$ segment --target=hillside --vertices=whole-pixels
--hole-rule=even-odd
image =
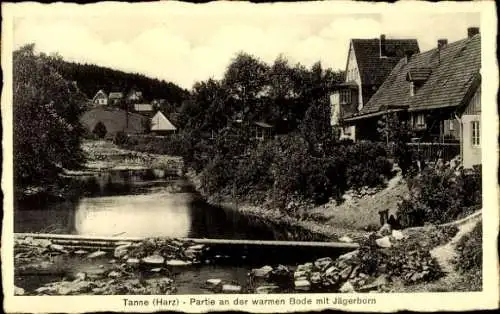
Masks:
[[[98,90],[102,89],[107,92],[120,91],[126,92],[133,88],[142,91],[145,100],[149,101],[155,99],[164,99],[169,103],[177,107],[188,97],[189,92],[173,83],[147,77],[143,75],[135,73],[129,73],[91,64],[84,64],[64,61],[62,58],[52,58],[51,64],[64,78],[70,81],[76,81],[81,91],[85,93],[88,98],[92,98]]]

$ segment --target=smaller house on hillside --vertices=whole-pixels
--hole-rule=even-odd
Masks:
[[[108,99],[109,105],[116,105],[120,103],[123,99],[123,93],[121,92],[110,92],[109,95]]]
[[[133,110],[137,113],[140,114],[150,117],[152,117],[154,114],[154,109],[152,104],[134,104]]]
[[[262,141],[272,138],[274,135],[274,127],[271,125],[267,123],[259,121],[260,122],[254,122],[252,126],[252,138]]]
[[[130,90],[127,96],[127,100],[134,104],[139,103],[143,100],[143,95],[141,91],[138,91],[134,89],[133,89],[131,90]]]
[[[99,90],[93,98],[92,101],[93,105],[107,105],[108,103],[108,96],[103,90]]]
[[[166,135],[175,133],[177,129],[164,114],[160,111],[158,111],[153,117],[151,120],[151,126],[150,130],[154,133],[160,135]]]

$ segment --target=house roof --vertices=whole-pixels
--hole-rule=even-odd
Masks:
[[[167,118],[161,111],[158,111],[153,117],[151,120],[151,130],[154,131],[174,131],[177,129],[176,128]]]
[[[360,75],[362,85],[378,85],[382,84],[384,80],[401,58],[405,56],[405,51],[410,51],[413,53],[420,53],[417,39],[385,39],[385,56],[381,57],[380,39],[351,39]]]
[[[153,108],[151,104],[134,104],[134,110],[137,111],[142,111],[140,112],[147,111],[153,111]]]
[[[461,105],[471,93],[470,90],[475,87],[480,79],[481,55],[480,34],[444,46],[441,50],[435,49],[412,56],[408,61],[401,59],[391,72],[385,81],[362,109],[356,116],[368,115],[383,110],[399,108],[406,108],[410,111],[415,111],[438,108],[455,107]],[[407,79],[409,70],[424,68],[432,68],[426,79],[415,92],[414,96],[410,96],[410,83]],[[346,117],[347,121],[355,116]],[[423,73],[419,72],[419,76]]]
[[[266,128],[272,128],[272,126],[271,125],[264,122],[255,122],[254,124],[261,127]]]
[[[95,95],[93,98],[93,102],[97,97],[101,96],[104,97],[107,97],[106,93],[102,90],[99,90]]]
[[[123,93],[121,92],[110,92],[109,97],[109,99],[119,99],[123,98]]]
[[[144,125],[147,118],[141,115],[132,113],[116,108],[96,108],[91,110],[84,112],[80,118],[81,123],[90,131],[94,129],[96,124],[100,122],[104,124],[108,133],[113,134],[119,131],[125,131],[131,133],[142,133],[145,129]]]

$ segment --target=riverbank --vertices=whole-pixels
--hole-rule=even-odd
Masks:
[[[185,175],[192,182],[196,189],[210,204],[237,211],[245,215],[257,217],[292,227],[301,228],[331,241],[346,240],[359,241],[371,231],[377,230],[380,226],[378,211],[388,209],[390,214],[394,214],[397,209],[397,202],[407,196],[408,188],[399,174],[390,180],[386,188],[378,190],[367,190],[366,194],[359,194],[347,193],[346,201],[338,205],[334,200],[326,204],[307,209],[300,208],[296,211],[296,215],[292,216],[278,209],[268,208],[234,200],[226,196],[216,195],[209,195],[203,191],[199,178],[194,172],[188,171]]]

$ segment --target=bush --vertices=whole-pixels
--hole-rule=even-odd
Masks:
[[[388,160],[387,151],[384,145],[380,143],[368,142],[359,142],[352,145],[348,145],[343,159],[346,161],[346,174],[347,186],[350,188],[360,188],[364,186],[373,187],[384,184],[386,179],[390,177],[392,172],[392,163]]]
[[[450,171],[439,172],[432,169],[426,169],[421,175],[417,176],[409,181],[409,186],[412,192],[410,199],[402,201],[398,207],[398,216],[403,227],[420,226],[427,223],[439,224],[449,222],[462,217],[466,214],[470,213],[472,208],[479,206],[482,202],[481,185],[481,173],[476,170],[471,174],[457,173]]]
[[[128,139],[128,135],[124,132],[122,131],[120,131],[116,133],[113,139],[113,143],[116,145],[121,146],[127,143]]]
[[[470,233],[462,237],[456,246],[457,255],[454,260],[455,269],[460,273],[481,272],[482,266],[482,224],[483,223],[479,222]]]

